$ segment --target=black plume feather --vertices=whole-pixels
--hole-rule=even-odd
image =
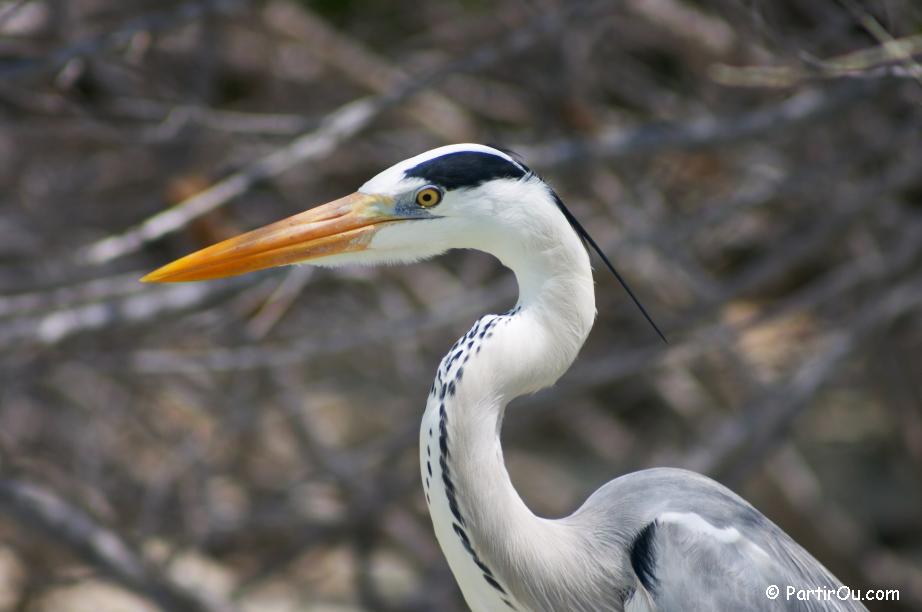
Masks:
[[[588,232],[573,215],[553,189],[547,187],[556,204],[578,236],[600,256],[606,266],[612,273],[639,309],[644,317],[654,329],[663,342],[668,344],[668,340],[623,278]],[[510,156],[526,171],[527,175],[538,176],[526,166],[519,155],[512,151],[495,145],[488,145]]]
[[[598,254],[605,264],[628,294],[645,318],[657,333],[664,343],[668,343],[667,339],[639,300],[629,286],[585,228],[578,221],[564,204],[557,194],[551,190],[551,193],[557,205],[567,220],[583,241],[589,245]]]

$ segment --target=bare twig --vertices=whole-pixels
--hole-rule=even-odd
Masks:
[[[120,584],[146,597],[169,610],[188,612],[229,612],[234,609],[228,603],[209,599],[178,584],[150,565],[115,531],[103,525],[88,514],[47,488],[27,481],[12,479],[0,479],[0,510],[20,523],[51,536],[55,541],[64,544],[79,557],[102,570]]]
[[[315,55],[341,72],[353,81],[379,94],[387,94],[400,83],[408,82],[408,74],[352,39],[340,33],[328,23],[292,2],[277,0],[268,4],[264,12],[265,20],[275,32],[295,38]],[[401,112],[433,133],[448,141],[467,141],[473,138],[476,132],[471,118],[457,103],[434,91],[420,93],[414,100],[409,100]]]
[[[917,37],[906,40],[896,40],[887,29],[864,8],[854,0],[840,0],[862,25],[881,45],[881,52],[890,59],[898,61],[902,64],[910,76],[922,85],[922,66],[914,59],[914,55],[922,52],[922,41]]]
[[[52,345],[77,333],[108,328],[120,324],[135,324],[152,320],[163,315],[188,309],[245,283],[238,279],[230,279],[222,283],[206,285],[182,285],[160,288],[142,293],[130,293],[125,297],[75,305],[69,305],[43,315],[17,318],[0,324],[0,342],[9,343],[26,340],[43,345]]]
[[[304,134],[286,146],[250,164],[242,170],[216,183],[209,188],[148,219],[138,226],[120,235],[112,236],[85,247],[78,256],[81,261],[91,264],[103,264],[135,251],[145,244],[181,229],[192,220],[213,210],[244,193],[260,181],[276,176],[302,162],[328,155],[341,143],[348,139],[370,123],[385,107],[384,100],[380,99],[363,99],[348,103],[327,117],[317,130]]]
[[[15,0],[0,11],[0,29],[2,29],[4,25],[18,13],[21,8],[25,5],[28,0]]]
[[[221,13],[228,14],[242,9],[246,4],[246,0],[199,0],[183,4],[172,10],[155,12],[136,18],[120,28],[51,52],[41,58],[32,60],[22,60],[4,68],[0,68],[0,81],[11,81],[27,76],[45,73],[59,69],[72,60],[97,55],[127,44],[138,34],[144,32],[154,33],[173,28],[211,13]]]
[[[135,272],[104,278],[91,280],[80,284],[10,295],[0,295],[0,318],[26,314],[32,316],[39,312],[55,309],[69,308],[79,303],[96,302],[142,291],[144,287],[135,282],[144,272]]]
[[[724,85],[738,87],[770,87],[785,88],[799,85],[812,80],[823,79],[839,79],[847,77],[876,78],[882,76],[900,76],[904,72],[911,77],[918,79],[919,68],[912,56],[922,53],[922,34],[898,39],[883,40],[880,46],[861,50],[828,60],[822,61],[808,67],[772,66],[731,66],[724,64],[716,64],[710,68],[710,75],[715,81]],[[898,69],[892,65],[895,63],[903,64]]]
[[[584,140],[566,140],[534,146],[521,146],[516,148],[536,167],[548,167],[568,163],[584,158],[615,158],[648,155],[664,150],[687,149],[716,146],[791,129],[808,121],[816,120],[860,99],[869,92],[869,88],[849,84],[826,90],[804,89],[777,105],[733,117],[717,117],[711,116],[670,124],[646,125],[631,129],[611,130],[595,138]]]
[[[133,353],[125,363],[136,371],[153,374],[165,374],[196,371],[215,372],[272,368],[304,362],[316,356],[328,356],[387,342],[411,338],[459,321],[472,318],[484,309],[502,304],[509,305],[514,294],[514,283],[505,278],[478,291],[468,291],[437,306],[432,314],[422,317],[417,312],[383,322],[375,321],[362,330],[351,329],[347,332],[320,339],[314,334],[283,345],[264,343],[239,347],[220,348],[206,351],[182,352],[171,350],[143,350]]]
[[[409,81],[388,94],[349,102],[330,114],[315,131],[302,135],[288,145],[250,164],[242,170],[216,183],[208,189],[145,221],[137,227],[117,236],[112,236],[85,247],[78,255],[78,260],[91,264],[104,264],[137,250],[143,245],[180,229],[193,219],[213,210],[246,192],[259,181],[274,177],[298,164],[327,155],[339,145],[358,133],[387,108],[431,86],[455,72],[476,69],[496,61],[504,56],[522,51],[543,35],[560,27],[560,14],[541,17],[497,45],[484,47],[467,57],[453,61]]]
[[[732,419],[719,428],[706,447],[699,449],[682,463],[690,469],[716,475],[729,482],[738,482],[775,447],[777,439],[786,433],[794,420],[839,369],[839,365],[871,332],[888,324],[898,317],[922,305],[922,287],[917,276],[889,291],[883,296],[864,305],[847,329],[841,329],[829,335],[824,344],[824,348],[799,369],[791,380],[770,389],[762,400],[756,402],[739,416]]]

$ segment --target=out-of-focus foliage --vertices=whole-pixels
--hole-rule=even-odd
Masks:
[[[632,283],[671,340],[664,347],[604,270],[598,272],[599,321],[578,362],[557,387],[512,405],[505,427],[506,456],[516,484],[537,513],[563,515],[614,475],[650,466],[680,465],[710,474],[742,493],[854,588],[899,588],[902,600],[870,609],[922,610],[922,5],[912,0],[679,0],[439,2],[5,0],[0,12],[0,610],[463,610],[462,601],[434,540],[417,480],[416,427],[441,352],[482,312],[506,310],[515,300],[514,280],[494,260],[477,253],[458,253],[412,267],[329,271],[301,268],[197,285],[142,286],[141,273],[221,238],[352,191],[378,170],[430,147],[457,141],[497,142],[518,150],[559,192]]]

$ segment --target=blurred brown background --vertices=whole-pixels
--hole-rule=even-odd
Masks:
[[[175,286],[141,286],[138,276],[191,250],[346,193],[386,166],[436,145],[462,141],[496,142],[516,150],[553,185],[621,269],[671,339],[663,346],[604,269],[597,272],[599,321],[576,365],[555,388],[512,405],[505,426],[506,453],[516,485],[537,513],[561,516],[612,476],[649,466],[684,466],[710,474],[747,497],[854,588],[900,588],[900,603],[868,603],[871,610],[922,610],[922,24],[922,4],[913,0],[709,0],[305,1],[5,0],[0,12],[0,611],[244,611],[463,610],[461,597],[436,546],[418,482],[416,434],[431,377],[445,348],[483,312],[506,310],[515,300],[514,280],[489,256],[464,252],[405,268],[276,271],[220,282]]]

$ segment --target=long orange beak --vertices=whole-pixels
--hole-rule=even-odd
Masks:
[[[179,259],[152,272],[142,278],[141,282],[179,282],[205,280],[236,275],[267,268],[302,262],[331,255],[365,250],[380,224],[400,220],[394,213],[394,200],[386,196],[355,193],[206,248]]]

